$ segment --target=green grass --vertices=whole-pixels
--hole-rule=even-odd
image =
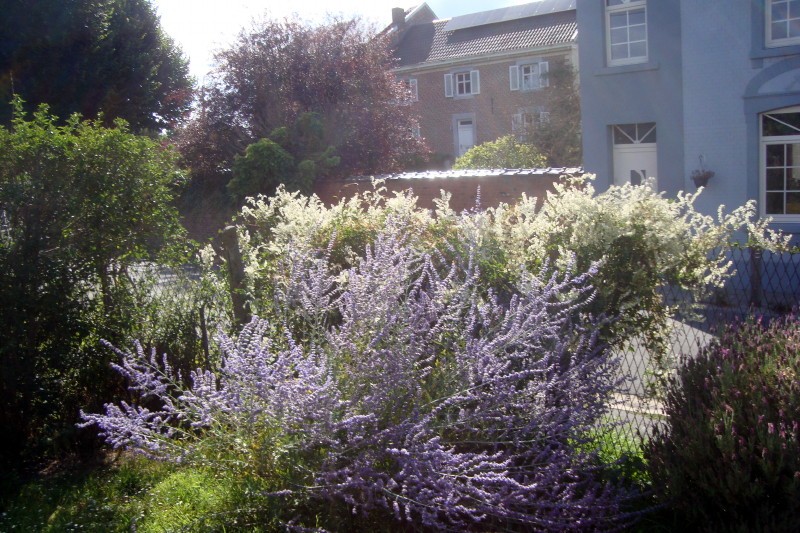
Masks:
[[[54,475],[41,476],[22,485],[16,495],[7,501],[7,507],[0,516],[0,531],[33,531],[52,532],[75,531],[130,532],[134,526],[140,532],[236,530],[254,515],[245,511],[248,494],[246,484],[221,474],[193,467],[179,467],[138,458],[126,457],[109,466],[66,470]]]
[[[161,463],[124,455],[111,464],[99,467],[66,469],[56,474],[38,477],[20,486],[0,516],[0,531],[33,531],[52,532],[73,531],[128,532],[134,529],[139,532],[270,531],[282,530],[278,517],[285,519],[296,517],[306,526],[322,526],[334,531],[400,531],[404,526],[383,513],[362,517],[351,516],[347,507],[320,502],[282,500],[263,496],[266,480],[245,479],[230,472],[197,467]],[[598,451],[599,460],[609,467],[605,472],[613,482],[623,480],[645,491],[649,485],[640,442],[626,426],[600,425],[582,446]],[[647,514],[634,531],[670,531],[672,518],[668,511]],[[644,510],[652,506],[652,499],[646,497],[632,504]]]
[[[156,484],[170,474],[172,467],[139,459],[126,458],[109,467],[99,467],[71,469],[54,474],[39,477],[22,485],[16,496],[9,500],[5,511],[0,518],[0,531],[12,531],[130,531],[132,523],[141,517],[143,510],[141,504],[144,495]]]

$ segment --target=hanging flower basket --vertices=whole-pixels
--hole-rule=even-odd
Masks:
[[[704,169],[699,169],[692,172],[691,178],[697,188],[706,186],[710,178],[714,176],[715,172],[710,170]]]

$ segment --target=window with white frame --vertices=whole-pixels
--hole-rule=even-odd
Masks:
[[[800,0],[767,0],[766,5],[766,45],[772,47],[800,44]]]
[[[646,62],[648,58],[648,48],[646,6],[646,0],[606,0],[606,36],[608,65],[614,66]]]
[[[445,92],[445,97],[476,95],[480,93],[480,79],[478,70],[471,70],[459,72],[444,74]]]
[[[523,91],[534,90],[549,86],[549,63],[546,61],[542,61],[509,66],[510,91],[522,90]]]
[[[656,131],[656,125],[653,121],[649,123],[625,124],[613,125],[613,141],[615,145],[638,144],[645,144],[657,142]]]
[[[800,106],[761,114],[761,202],[763,214],[772,216],[777,220],[791,218],[797,220],[800,216]]]

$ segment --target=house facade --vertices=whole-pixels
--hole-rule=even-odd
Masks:
[[[584,168],[598,175],[598,188],[655,177],[657,188],[669,194],[697,189],[693,177],[710,176],[698,203],[701,210],[710,214],[723,204],[732,208],[757,199],[761,216],[770,216],[780,230],[800,234],[800,0],[577,0],[577,19],[580,37],[580,79]]]
[[[543,0],[528,4],[456,17],[448,20],[439,20],[426,4],[407,11],[397,9],[393,11],[393,24],[386,30],[391,33],[397,62],[394,74],[408,85],[408,100],[402,104],[414,106],[420,118],[418,134],[425,138],[435,157],[446,167],[472,146],[535,126],[538,121],[549,120],[540,89],[548,86],[548,73],[551,65],[563,61],[577,68],[577,21],[574,0]]]

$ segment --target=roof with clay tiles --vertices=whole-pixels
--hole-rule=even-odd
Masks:
[[[576,43],[577,23],[573,0],[544,0],[521,6],[519,11],[495,10],[447,20],[439,20],[410,26],[404,32],[395,49],[395,56],[398,60],[397,67],[403,67],[505,53]],[[551,7],[547,11],[540,7]]]

